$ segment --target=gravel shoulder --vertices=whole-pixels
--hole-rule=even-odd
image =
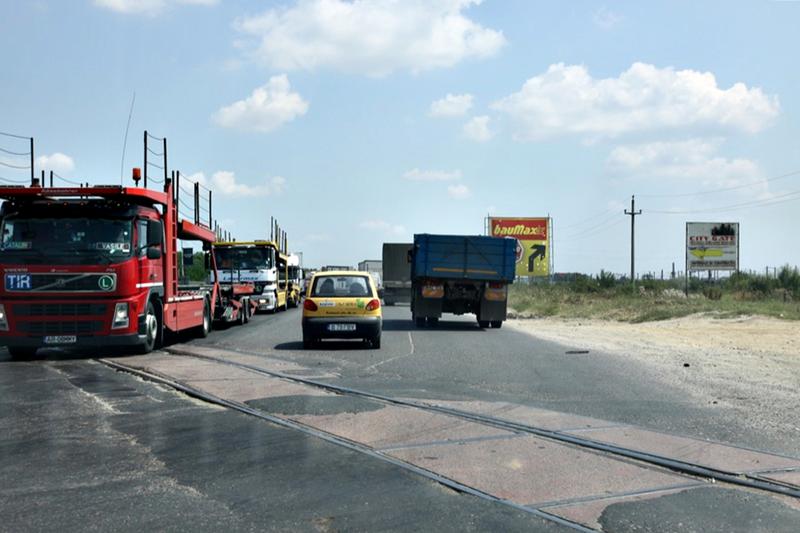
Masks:
[[[625,358],[647,366],[653,377],[667,385],[681,388],[694,403],[733,408],[745,424],[753,429],[795,440],[800,439],[800,327],[797,322],[762,317],[716,318],[712,315],[693,315],[677,319],[636,324],[590,319],[565,319],[553,318],[508,320],[509,326],[539,338],[590,352],[584,357],[591,357],[592,352],[601,352]]]

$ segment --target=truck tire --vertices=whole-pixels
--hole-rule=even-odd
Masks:
[[[209,301],[206,299],[204,303],[203,316],[203,322],[201,326],[197,328],[196,336],[199,338],[206,338],[209,334],[211,330],[212,326],[212,321],[210,305]]]
[[[478,323],[479,327],[484,329],[489,328],[491,324],[490,321],[482,320],[478,320]]]
[[[384,305],[387,306],[394,306],[395,304],[396,303],[392,300],[390,300],[384,299]]]
[[[428,316],[427,321],[429,327],[437,327],[439,322],[439,318],[437,317],[429,317]]]
[[[12,359],[20,361],[25,360],[29,360],[34,358],[38,349],[34,347],[18,346],[7,346],[7,349]]]
[[[426,320],[425,317],[415,317],[414,320],[415,324],[417,328],[421,328],[425,327]]]
[[[502,326],[502,321],[498,320],[496,321],[491,321],[491,327],[496,329],[500,329]]]
[[[240,302],[240,305],[238,311],[238,317],[237,321],[238,325],[243,325],[247,323],[246,312],[245,302],[244,300]]]
[[[137,353],[142,354],[150,353],[156,346],[160,335],[161,324],[155,307],[151,299],[147,305],[145,315],[145,342],[136,349]]]

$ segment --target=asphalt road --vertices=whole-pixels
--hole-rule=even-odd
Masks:
[[[298,432],[195,401],[165,388],[112,370],[90,358],[112,354],[43,354],[36,362],[11,362],[3,350],[0,359],[0,531],[190,529],[201,531],[238,530],[398,530],[555,531],[563,528],[531,514],[455,492],[396,467]],[[469,318],[446,317],[436,329],[415,329],[407,307],[384,308],[383,348],[375,351],[355,341],[327,341],[314,350],[302,350],[299,310],[257,316],[246,326],[219,329],[206,339],[189,342],[283,359],[332,374],[331,382],[386,395],[429,399],[505,401],[799,456],[800,444],[782,435],[755,433],[718,406],[693,404],[681,390],[667,387],[623,355],[600,354],[568,355],[569,347],[549,343],[510,329],[482,330]],[[676,494],[651,501],[611,505],[600,520],[606,531],[731,530],[783,530],[797,519],[795,512],[755,493],[695,490],[691,495]],[[774,517],[774,522],[747,522],[747,517]]]
[[[383,344],[381,350],[370,350],[356,341],[328,341],[320,348],[308,351],[302,348],[299,309],[275,315],[262,315],[246,327],[224,329],[197,343],[256,353],[268,353],[309,366],[322,366],[341,376],[337,384],[389,395],[434,399],[506,401],[659,430],[669,433],[702,438],[800,457],[800,442],[793,433],[756,431],[742,423],[734,410],[715,404],[698,404],[681,389],[664,384],[647,368],[619,354],[594,352],[587,354],[568,354],[572,347],[550,343],[508,328],[480,330],[473,317],[446,315],[435,329],[417,329],[410,320],[408,306],[384,307]],[[679,365],[674,372],[685,373],[686,369]]]

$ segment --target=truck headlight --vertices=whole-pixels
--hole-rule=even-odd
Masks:
[[[9,329],[7,318],[5,311],[4,305],[0,303],[0,331],[8,331]]]
[[[112,329],[125,328],[129,326],[129,308],[128,303],[116,303],[114,313],[112,324]]]

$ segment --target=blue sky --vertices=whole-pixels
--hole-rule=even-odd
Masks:
[[[265,236],[271,215],[278,218],[308,265],[346,264],[379,257],[382,241],[408,241],[415,232],[476,234],[482,231],[485,214],[554,217],[554,262],[557,271],[628,271],[630,219],[621,213],[634,193],[644,216],[637,218],[637,263],[639,272],[682,267],[685,221],[739,221],[742,225],[742,266],[748,268],[800,263],[797,232],[800,174],[770,179],[800,170],[800,74],[796,56],[800,1],[627,2],[476,0],[306,0],[294,1],[160,0],[0,1],[0,44],[4,50],[0,96],[0,130],[36,138],[37,171],[53,169],[66,178],[97,183],[118,182],[126,118],[134,90],[137,94],[124,168],[141,165],[141,132],[145,129],[169,139],[170,165],[214,188],[216,217],[240,240]],[[0,177],[18,178],[13,169],[2,167]],[[9,139],[0,139],[0,148],[12,149]]]

